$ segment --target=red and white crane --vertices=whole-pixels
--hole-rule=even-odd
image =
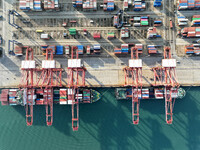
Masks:
[[[53,87],[61,87],[62,85],[61,80],[62,82],[62,69],[58,68],[55,67],[55,62],[53,59],[53,52],[51,49],[47,49],[46,52],[46,60],[42,60],[42,69],[38,68],[36,68],[36,64],[34,59],[33,58],[33,49],[28,47],[27,46],[26,53],[26,57],[24,61],[23,60],[21,65],[22,75],[22,79],[19,88],[23,88],[23,96],[24,102],[23,102],[26,107],[26,121],[28,126],[31,126],[33,122],[33,106],[35,103],[35,98],[36,100],[35,93],[35,88],[39,88],[43,89],[44,87],[44,94],[43,92],[44,99],[44,103],[46,106],[46,119],[47,125],[52,125],[53,119]],[[49,61],[49,53],[51,58]]]
[[[62,87],[62,69],[60,68],[56,68],[56,63],[54,59],[53,58],[53,50],[49,48],[47,48],[46,51],[46,60],[43,60],[42,63],[42,67],[40,76],[37,81],[37,86],[45,89],[44,90],[43,96],[44,98],[44,103],[46,106],[46,122],[48,126],[51,126],[53,122],[53,87]]]
[[[139,95],[141,95],[142,89],[142,61],[138,56],[138,49],[134,47],[132,47],[131,50],[131,59],[129,61],[129,66],[128,66],[124,68],[125,84],[124,86],[131,86],[132,88],[132,118],[133,124],[138,124],[139,122],[139,108],[140,102]]]
[[[67,70],[68,70],[67,74],[68,74],[67,78],[68,86],[68,104],[71,104],[72,106],[72,125],[73,131],[77,131],[79,126],[79,102],[78,98],[79,94],[79,87],[84,87],[85,85],[85,73],[86,69],[84,68],[82,63],[78,56],[79,56],[76,46],[72,46],[71,51],[71,59],[68,59],[68,66]]]
[[[23,104],[25,105],[26,111],[26,121],[28,126],[31,126],[33,122],[33,114],[34,96],[34,92],[35,80],[34,76],[36,71],[37,71],[34,59],[33,58],[33,49],[28,47],[26,47],[26,56],[24,61],[22,61],[21,65],[22,75],[21,80],[21,84],[19,86],[20,90],[22,88],[24,92],[23,97],[24,101]]]
[[[165,96],[165,108],[166,120],[167,124],[172,124],[173,118],[173,110],[175,99],[176,98],[173,98],[172,94],[174,90],[178,90],[179,86],[180,86],[177,80],[176,75],[176,69],[175,71],[176,65],[176,59],[172,59],[171,50],[169,47],[165,47],[164,50],[164,59],[162,59],[162,67],[155,67],[151,69],[154,71],[154,82],[153,86],[164,86],[165,88],[164,92]]]

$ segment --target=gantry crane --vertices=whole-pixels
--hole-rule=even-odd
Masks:
[[[26,47],[26,57],[24,61],[22,61],[21,67],[22,73],[21,84],[19,86],[20,90],[22,88],[24,92],[23,97],[24,97],[24,101],[23,104],[25,105],[26,111],[26,121],[28,126],[31,126],[33,122],[33,114],[34,96],[34,86],[35,84],[34,75],[37,70],[35,65],[35,61],[33,59],[33,49],[28,47]]]
[[[67,67],[68,73],[67,79],[68,85],[68,103],[71,103],[72,107],[72,125],[73,131],[77,131],[79,126],[79,99],[78,101],[79,89],[77,88],[82,87],[86,86],[85,85],[85,74],[86,68],[84,68],[80,58],[79,60],[78,55],[77,47],[76,46],[72,46],[71,51],[71,59],[68,59],[68,69]]]
[[[171,49],[169,47],[165,47],[164,50],[164,59],[162,59],[162,66],[152,68],[152,69],[154,72],[154,82],[153,86],[164,86],[165,88],[164,92],[165,96],[165,108],[166,120],[167,124],[172,124],[173,118],[173,109],[175,100],[176,99],[172,97],[172,92],[174,89],[174,87],[177,91],[179,87],[180,86],[177,80],[176,75],[176,70],[175,72],[176,64],[176,59],[172,59],[171,53]]]
[[[62,69],[60,68],[56,68],[56,63],[54,59],[53,61],[53,50],[49,48],[47,48],[46,51],[46,60],[43,60],[42,63],[42,67],[40,76],[37,81],[37,86],[44,88],[44,94],[43,92],[44,99],[44,103],[46,106],[46,122],[48,126],[51,126],[53,122],[53,87],[62,87]]]
[[[131,59],[129,61],[129,66],[124,68],[125,84],[124,86],[131,86],[132,88],[132,118],[133,124],[138,124],[139,122],[139,109],[140,101],[138,96],[141,94],[142,90],[142,61],[138,56],[138,49],[134,47],[132,47],[131,50]]]
[[[23,96],[24,100],[24,104],[26,107],[26,121],[28,126],[32,125],[33,121],[33,107],[35,98],[34,96],[35,92],[35,88],[39,88],[43,89],[44,87],[44,94],[43,92],[44,99],[44,103],[46,106],[46,119],[47,125],[52,125],[53,119],[53,87],[61,87],[62,85],[61,80],[62,82],[62,69],[58,68],[55,67],[55,62],[53,59],[53,52],[51,49],[47,49],[46,52],[46,60],[42,60],[42,69],[38,68],[36,68],[36,64],[33,58],[33,49],[28,47],[26,47],[26,56],[25,61],[22,61],[21,69],[22,71],[22,79],[21,83],[19,87],[23,88],[24,94]],[[51,58],[49,61],[49,53]]]

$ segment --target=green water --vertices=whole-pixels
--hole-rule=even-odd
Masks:
[[[61,149],[66,150],[70,149],[99,150],[97,149],[106,150],[114,149],[123,150],[129,149],[146,150],[150,149],[157,150],[166,150],[170,149],[183,150],[200,150],[200,87],[194,87],[190,88],[184,88],[187,90],[187,94],[185,98],[181,100],[176,100],[174,112],[174,120],[172,125],[167,125],[165,122],[164,100],[141,100],[140,111],[140,123],[137,127],[131,124],[131,101],[115,101],[114,89],[97,89],[103,95],[102,100],[92,104],[80,105],[80,127],[78,132],[73,132],[71,126],[71,106],[54,106],[54,121],[53,126],[50,127],[46,126],[45,117],[45,110],[44,106],[38,106],[34,107],[34,125],[30,127],[27,127],[25,121],[25,108],[20,106],[15,107],[5,106],[0,106],[0,150],[57,150]]]

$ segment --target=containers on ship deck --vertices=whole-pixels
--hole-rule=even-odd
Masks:
[[[163,99],[164,97],[164,92],[163,88],[155,88],[154,91],[154,95],[156,99]]]
[[[9,103],[8,99],[8,95],[9,89],[2,89],[1,93],[0,102],[1,100],[1,105],[8,105]]]
[[[60,97],[59,100],[59,104],[63,105],[61,104],[67,104],[67,89],[60,89],[59,92]]]

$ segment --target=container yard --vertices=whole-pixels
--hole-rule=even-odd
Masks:
[[[121,1],[117,0],[73,0],[69,1],[59,0],[10,0],[10,3],[3,0],[2,5],[2,24],[0,33],[1,41],[0,50],[1,72],[0,76],[1,80],[0,85],[2,89],[0,99],[2,105],[20,105],[25,107],[25,112],[26,124],[30,126],[34,125],[34,119],[33,114],[35,105],[45,105],[46,125],[49,126],[53,125],[53,109],[54,105],[70,105],[71,112],[71,124],[73,131],[79,130],[79,122],[81,118],[79,112],[83,104],[90,104],[92,108],[94,102],[100,103],[102,96],[95,88],[110,87],[115,88],[115,96],[120,106],[120,101],[127,100],[131,100],[131,118],[133,124],[139,124],[140,116],[140,100],[151,99],[155,100],[160,99],[164,100],[165,104],[165,120],[166,124],[173,124],[173,111],[175,99],[182,99],[187,93],[181,86],[200,86],[200,80],[198,76],[199,72],[200,38],[200,0],[177,0],[173,1],[161,0],[125,0]]]

